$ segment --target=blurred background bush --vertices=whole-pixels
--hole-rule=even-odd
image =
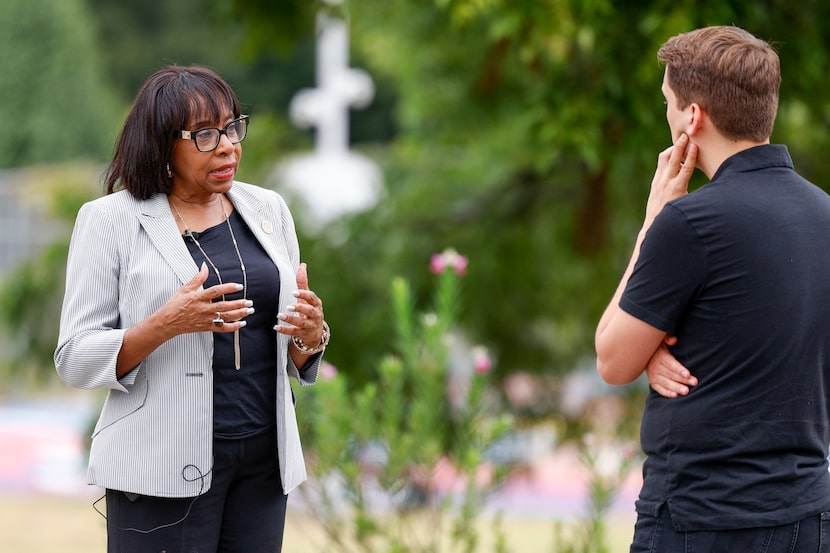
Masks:
[[[491,347],[500,380],[517,370],[534,375],[560,375],[591,364],[594,326],[628,257],[658,152],[668,144],[655,50],[669,36],[705,24],[739,24],[774,44],[783,58],[782,105],[773,140],[789,144],[799,170],[823,187],[829,182],[824,156],[829,140],[827,86],[830,8],[826,2],[742,1],[664,2],[446,0],[350,0],[332,8],[350,21],[351,64],[370,72],[377,92],[369,107],[351,114],[351,147],[372,157],[382,167],[386,193],[374,209],[338,220],[320,233],[304,233],[301,214],[296,215],[313,286],[326,300],[327,314],[337,331],[337,345],[326,355],[359,382],[371,379],[388,340],[387,286],[393,277],[404,274],[419,296],[429,284],[425,259],[449,245],[471,257],[459,319],[467,334]],[[61,257],[41,237],[11,263],[7,243],[24,232],[14,214],[22,209],[35,213],[29,225],[63,243],[80,202],[103,193],[99,176],[135,92],[149,74],[168,62],[212,66],[233,85],[253,122],[239,179],[275,188],[274,167],[289,155],[312,148],[314,132],[295,128],[288,119],[288,102],[299,89],[314,86],[314,16],[323,4],[304,0],[119,0],[2,0],[0,63],[0,171],[5,223],[2,306],[5,334],[17,343],[12,355],[4,348],[3,374],[42,372],[51,380],[50,348],[57,321],[48,305],[59,304],[62,291],[59,274]]]
[[[0,0],[0,200],[0,397],[56,385],[51,358],[57,334],[68,233],[80,204],[103,193],[101,175],[135,92],[150,73],[167,63],[208,65],[232,84],[252,122],[238,179],[281,190],[276,167],[289,156],[313,149],[314,131],[297,129],[288,118],[288,104],[299,89],[315,86],[315,15],[323,8],[349,21],[350,65],[367,70],[376,83],[372,104],[350,114],[350,148],[372,158],[382,169],[385,194],[373,209],[339,218],[321,229],[305,224],[301,210],[294,211],[312,288],[323,297],[334,338],[326,356],[356,391],[379,379],[378,370],[395,340],[388,285],[399,276],[406,278],[418,310],[431,289],[430,255],[451,246],[470,258],[454,322],[470,342],[486,344],[493,363],[489,377],[493,392],[516,427],[551,424],[560,442],[593,428],[592,407],[607,389],[595,382],[592,333],[629,257],[658,154],[669,143],[656,50],[669,36],[708,24],[736,24],[771,42],[781,55],[783,75],[780,110],[773,141],[787,143],[799,171],[822,187],[830,187],[828,69],[830,5],[824,1],[699,0],[695,2],[580,0],[351,0],[327,3],[299,0]],[[636,436],[643,386],[615,391],[624,408],[614,411],[615,433]]]

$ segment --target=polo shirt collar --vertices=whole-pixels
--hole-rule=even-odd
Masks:
[[[763,144],[746,149],[733,155],[725,160],[718,169],[710,182],[713,182],[731,173],[745,172],[778,167],[793,169],[793,164],[786,145],[778,144]]]

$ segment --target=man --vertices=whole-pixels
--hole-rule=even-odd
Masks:
[[[769,144],[777,108],[780,73],[778,56],[767,43],[736,27],[708,27],[673,37],[659,50],[658,59],[666,66],[662,88],[673,145],[659,155],[643,222],[629,266],[597,327],[596,342],[598,371],[608,383],[620,385],[634,381],[648,367],[653,386],[645,404],[640,440],[646,454],[632,552],[830,552],[830,543],[821,542],[822,526],[830,533],[830,476],[828,468],[830,361],[830,197],[795,173],[786,146]],[[691,194],[687,184],[695,168],[701,169],[711,181]]]

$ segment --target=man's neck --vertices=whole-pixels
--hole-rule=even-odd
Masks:
[[[711,180],[723,162],[730,157],[740,152],[756,146],[770,143],[768,139],[762,142],[756,142],[748,140],[736,140],[727,138],[717,134],[706,139],[698,143],[699,150],[697,163],[697,167]]]

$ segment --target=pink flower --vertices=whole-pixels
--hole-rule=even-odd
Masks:
[[[452,248],[448,248],[441,253],[432,255],[430,263],[430,271],[434,274],[441,274],[448,268],[452,268],[458,276],[463,276],[466,272],[468,264],[468,258],[460,254]]]
[[[515,407],[526,407],[532,405],[536,399],[540,388],[531,375],[522,371],[510,373],[504,381],[504,392],[509,402]]]
[[[492,361],[486,349],[480,345],[472,349],[473,364],[475,371],[480,374],[486,374],[492,369]]]
[[[338,369],[332,364],[328,363],[324,361],[321,364],[319,372],[319,376],[324,380],[331,380],[335,378],[338,374]]]
[[[444,258],[443,254],[433,254],[431,258],[430,267],[430,271],[434,274],[441,274],[446,268],[446,262]]]

